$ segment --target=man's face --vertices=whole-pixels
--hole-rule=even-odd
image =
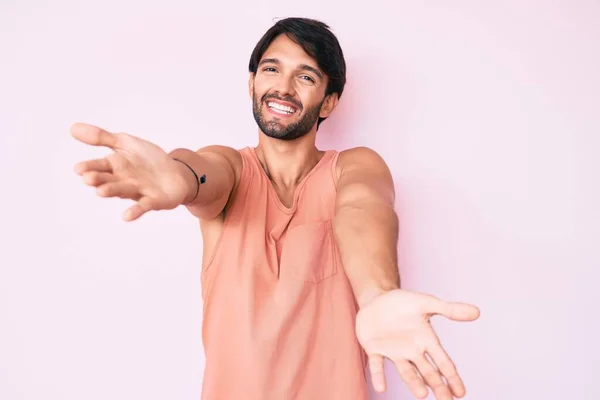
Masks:
[[[301,137],[316,129],[316,123],[319,117],[325,117],[329,115],[337,99],[336,95],[325,97],[325,92],[327,85],[327,76],[318,68],[317,64],[300,46],[285,35],[280,35],[271,44],[261,59],[255,76],[250,77],[249,87],[253,102],[253,112],[255,120],[263,133],[270,137],[285,140],[293,140]]]

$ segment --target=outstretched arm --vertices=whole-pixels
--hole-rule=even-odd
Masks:
[[[338,162],[341,171],[336,202],[336,213],[334,221],[334,231],[345,271],[352,286],[359,307],[363,307],[379,294],[400,287],[400,281],[397,262],[398,218],[394,208],[395,194],[393,179],[385,162],[377,153],[367,148],[362,147],[348,150],[341,153]]]
[[[479,317],[479,308],[469,304],[443,301],[431,295],[400,289],[397,260],[398,218],[394,210],[394,191],[392,177],[384,161],[374,152],[365,148],[358,148],[342,153],[339,158],[341,173],[339,184],[334,229],[344,268],[360,308],[356,318],[356,335],[368,357],[373,386],[378,392],[385,391],[384,357],[390,359],[395,365],[401,377],[417,398],[426,398],[429,386],[438,400],[447,400],[465,395],[465,388],[453,362],[443,348],[430,323],[430,318],[435,315],[442,315],[454,321],[473,321]]]
[[[82,161],[75,166],[75,170],[83,179],[85,183],[96,188],[97,194],[102,197],[117,197],[136,201],[124,213],[123,218],[127,221],[133,221],[152,210],[169,210],[184,204],[192,214],[202,219],[211,219],[219,215],[225,206],[239,174],[241,159],[236,150],[222,146],[209,146],[196,151],[185,149],[176,149],[168,154],[158,146],[146,140],[124,133],[112,133],[92,125],[77,123],[72,126],[71,133],[74,138],[88,145],[105,147],[111,149],[112,153],[101,159]]]

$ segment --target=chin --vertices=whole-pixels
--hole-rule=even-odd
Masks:
[[[311,118],[311,114],[301,113],[297,112],[293,115],[286,116],[286,115],[279,116],[266,109],[267,106],[263,104],[259,112],[255,106],[254,110],[254,117],[261,131],[268,137],[281,140],[288,141],[299,139],[309,133],[317,118]],[[318,109],[315,109],[315,116],[318,112]]]

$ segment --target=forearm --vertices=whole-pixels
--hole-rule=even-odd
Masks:
[[[200,153],[188,149],[180,148],[172,151],[168,154],[171,158],[175,158],[183,162],[176,161],[181,178],[186,182],[187,194],[183,203],[191,213],[200,218],[212,218],[221,211],[229,196],[234,181],[233,172],[224,158],[220,155],[213,152],[208,152]]]
[[[344,268],[353,290],[358,306],[362,307],[380,293],[401,287],[397,261],[398,217],[392,205],[382,201],[371,200],[354,201],[338,207],[334,222],[334,231]]]

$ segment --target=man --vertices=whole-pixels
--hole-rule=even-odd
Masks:
[[[170,210],[183,204],[200,222],[203,241],[202,292],[204,305],[203,338],[206,360],[202,399],[282,400],[287,399],[367,399],[366,371],[367,361],[375,391],[385,391],[384,359],[389,358],[416,397],[425,398],[429,386],[438,400],[464,396],[464,384],[428,321],[436,313],[458,321],[472,321],[479,317],[479,309],[469,304],[444,302],[436,297],[400,289],[397,262],[398,219],[394,209],[394,187],[390,171],[379,155],[367,148],[353,148],[341,152],[320,150],[315,147],[317,128],[336,108],[345,83],[345,61],[337,39],[324,23],[311,19],[291,18],[278,21],[259,41],[250,58],[249,92],[259,130],[258,145],[240,150],[214,145],[195,151],[180,148],[168,153],[153,144],[132,135],[111,133],[87,124],[74,124],[71,135],[86,144],[110,147],[114,152],[105,158],[78,163],[76,172],[103,197],[119,197],[136,201],[122,217],[131,222],[151,210]]]

